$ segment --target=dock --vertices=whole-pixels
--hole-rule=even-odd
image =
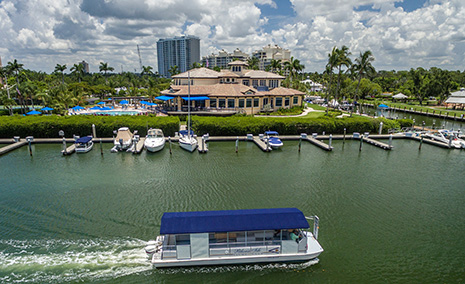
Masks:
[[[134,149],[133,154],[140,154],[144,148],[144,143],[146,138],[144,137],[145,138],[140,138],[139,142],[138,140],[137,142]]]
[[[66,150],[62,150],[61,153],[64,155],[70,155],[74,153],[75,151],[75,147],[77,146],[73,143],[72,145],[66,148]]]
[[[0,148],[0,156],[25,145],[28,143],[26,140],[19,140],[19,141],[4,147]]]
[[[198,144],[198,152],[201,153],[207,153],[208,151],[207,142],[206,144],[206,139],[203,139],[203,135],[202,137],[196,137]]]
[[[267,148],[267,144],[258,137],[254,136],[253,139],[253,141],[262,151],[267,152],[271,151],[272,150],[271,146],[268,146]]]
[[[319,147],[324,150],[328,151],[332,151],[333,147],[313,137],[305,137],[307,138],[302,138],[302,140],[310,142],[310,143]]]
[[[368,137],[363,137],[363,141],[375,146],[379,147],[385,150],[391,150],[393,148],[392,145],[390,145]]]
[[[449,144],[427,138],[424,138],[423,136],[423,142],[429,144],[444,148],[450,149]],[[413,136],[408,138],[413,139],[417,141],[421,141],[421,137],[419,137]]]

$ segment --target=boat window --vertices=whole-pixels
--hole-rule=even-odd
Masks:
[[[176,245],[190,245],[190,234],[179,234],[181,235],[176,235]]]

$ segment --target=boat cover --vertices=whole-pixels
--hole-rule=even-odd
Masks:
[[[86,137],[81,137],[76,140],[75,142],[76,144],[78,143],[83,144],[87,143],[92,140],[92,136],[84,136]]]
[[[188,133],[188,130],[183,130],[179,131],[179,134],[184,136],[188,135],[189,131]],[[194,131],[192,130],[190,130],[190,135],[192,136],[194,135]]]
[[[275,208],[271,209],[255,209],[235,210],[213,211],[179,212],[167,212],[162,216],[160,234],[184,234],[195,233],[218,232],[230,232],[260,230],[291,229],[300,228],[309,228],[309,225],[302,212],[296,208]]]
[[[132,139],[133,135],[130,131],[131,130],[127,129],[123,130],[119,129],[116,136],[115,140],[118,141],[121,139],[123,139],[123,141],[127,141]]]

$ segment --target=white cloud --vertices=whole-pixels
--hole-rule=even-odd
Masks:
[[[105,61],[119,71],[122,65],[125,70],[133,70],[139,66],[136,44],[140,45],[143,65],[150,65],[157,69],[156,54],[156,41],[161,38],[190,34],[201,38],[201,56],[223,49],[230,51],[238,47],[245,52],[250,52],[270,43],[290,49],[294,57],[299,58],[309,71],[323,71],[328,55],[333,46],[347,45],[355,56],[361,51],[371,50],[376,57],[375,66],[379,69],[406,69],[419,66],[427,67],[435,66],[451,69],[463,69],[465,49],[465,3],[460,0],[441,1],[430,0],[422,7],[411,12],[395,6],[400,0],[291,0],[295,15],[293,19],[286,18],[282,25],[277,25],[261,12],[259,5],[268,5],[278,12],[276,2],[271,0],[239,0],[235,1],[215,0],[146,0],[142,1],[126,0],[2,0],[0,4],[0,37],[2,41],[0,52],[4,63],[16,58],[28,68],[50,72],[57,63],[71,65],[85,59],[91,64],[91,71],[98,71],[98,62]]]

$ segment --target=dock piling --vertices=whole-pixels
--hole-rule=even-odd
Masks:
[[[359,151],[363,150],[362,149],[363,139],[363,133],[360,137],[360,142]]]
[[[239,137],[237,137],[235,145],[235,152],[238,153],[238,149]]]
[[[392,148],[392,142],[393,136],[394,135],[390,134],[389,139],[389,148]]]
[[[379,131],[379,135],[383,134],[382,133],[383,126],[383,122],[380,122]]]
[[[328,142],[329,148],[332,148],[331,144],[332,146],[332,134],[330,134],[329,137],[329,144]]]
[[[31,158],[32,156],[32,144],[31,146],[33,139],[33,137],[32,136],[27,136],[29,137],[26,137],[27,142],[28,142],[29,151]]]
[[[93,138],[97,138],[96,135],[96,128],[95,124],[92,124],[92,128]]]
[[[170,136],[168,137],[169,143],[169,152],[171,156],[172,154],[172,144]]]
[[[66,144],[66,140],[64,136],[63,139],[63,152],[65,156],[67,154],[66,149],[67,149]]]
[[[344,128],[343,141],[343,146],[345,143],[346,129],[347,128]]]
[[[421,135],[420,138],[419,150],[421,150],[423,141],[423,135]]]
[[[103,147],[102,140],[100,137],[99,141],[100,139],[100,148],[101,154],[103,157]]]

